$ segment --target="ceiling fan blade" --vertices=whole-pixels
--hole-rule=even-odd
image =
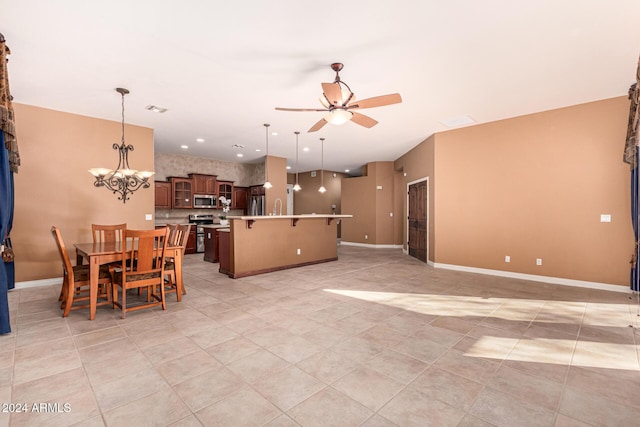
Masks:
[[[327,124],[327,121],[323,118],[311,127],[308,131],[309,133],[317,131]]]
[[[323,92],[328,101],[333,105],[337,105],[342,106],[342,94],[340,86],[338,83],[322,83]]]
[[[322,111],[328,111],[327,109],[307,108],[289,108],[275,107],[276,110],[281,111],[291,111],[298,112],[303,111],[301,112],[310,111],[315,111],[313,112]]]
[[[376,125],[379,122],[374,119],[370,117],[356,112],[352,112],[352,116],[351,121],[352,121],[357,124],[363,126],[367,128],[370,128]]]
[[[370,108],[384,106],[402,102],[401,94],[395,93],[396,94],[391,94],[374,97],[356,101],[346,106],[350,109],[355,108]]]

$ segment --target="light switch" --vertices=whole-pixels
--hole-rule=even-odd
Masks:
[[[611,215],[609,214],[601,214],[600,219],[601,222],[611,222]]]
[[[153,217],[152,214],[145,214],[145,220],[150,221],[154,218]]]

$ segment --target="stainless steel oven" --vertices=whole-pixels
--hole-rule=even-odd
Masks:
[[[214,220],[214,216],[211,214],[193,214],[189,216],[189,223],[195,224],[196,228],[196,252],[200,253],[204,252],[204,225],[208,225],[213,224]]]

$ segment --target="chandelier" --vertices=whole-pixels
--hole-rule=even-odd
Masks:
[[[149,178],[155,173],[151,171],[138,171],[129,167],[128,160],[128,152],[134,150],[133,144],[125,145],[124,128],[124,96],[129,93],[129,90],[122,88],[117,88],[116,91],[122,95],[122,131],[121,144],[113,143],[113,149],[119,151],[119,160],[118,165],[115,170],[104,168],[93,168],[88,171],[95,177],[94,187],[105,187],[109,190],[118,195],[118,200],[122,200],[124,204],[129,199],[129,195],[141,188],[150,188]]]

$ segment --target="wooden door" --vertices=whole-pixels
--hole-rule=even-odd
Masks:
[[[427,250],[428,240],[427,228],[428,224],[427,217],[428,213],[427,209],[428,193],[428,181],[423,181],[409,185],[408,200],[408,254],[424,262],[427,262]]]

